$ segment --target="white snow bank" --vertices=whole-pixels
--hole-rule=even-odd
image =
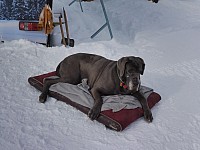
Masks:
[[[23,40],[8,42],[0,45],[0,62],[1,66],[0,71],[1,76],[0,81],[1,85],[0,90],[1,97],[0,102],[0,149],[10,150],[14,149],[17,150],[26,149],[31,150],[58,149],[91,150],[96,149],[103,150],[107,149],[111,150],[122,149],[174,150],[181,149],[200,150],[200,110],[199,112],[200,105],[199,100],[200,82],[199,78],[200,72],[200,46],[199,42],[200,36],[200,9],[199,0],[162,0],[157,4],[153,4],[145,0],[123,0],[119,1],[109,0],[105,0],[105,4],[113,31],[114,35],[114,39],[110,41],[102,41],[110,38],[105,28],[93,41],[88,38],[104,21],[100,7],[97,7],[98,1],[83,4],[85,12],[81,13],[78,2],[68,8],[69,0],[59,0],[54,2],[57,9],[66,5],[70,20],[70,27],[72,36],[77,42],[75,48],[56,47],[48,48]],[[145,73],[142,79],[143,84],[151,87],[161,94],[163,100],[151,110],[154,117],[153,123],[148,124],[142,118],[132,124],[124,131],[120,133],[108,130],[101,124],[95,121],[90,121],[87,116],[73,108],[50,97],[44,105],[38,102],[39,92],[29,85],[27,81],[28,77],[40,74],[54,70],[59,62],[68,55],[78,52],[83,52],[100,54],[108,58],[116,60],[123,56],[130,55],[140,56],[145,59],[146,65]]]

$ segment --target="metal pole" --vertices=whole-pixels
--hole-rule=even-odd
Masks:
[[[77,0],[73,0],[69,5],[70,6]]]
[[[91,38],[93,38],[100,32],[107,26],[107,23],[105,23],[102,27],[91,36]]]
[[[93,38],[101,31],[107,26],[108,26],[109,31],[111,39],[113,38],[112,30],[111,29],[108,18],[105,7],[103,1],[104,0],[100,0],[102,7],[103,11],[106,21],[106,23],[97,31],[90,37]]]
[[[80,7],[82,12],[83,12],[83,10],[81,2],[83,0],[79,0]],[[77,0],[73,0],[69,5],[70,6]]]
[[[101,4],[103,9],[104,15],[105,16],[108,27],[111,38],[112,40],[113,36],[110,25],[106,11],[103,1],[104,0],[100,0]]]
[[[79,0],[80,7],[82,12],[83,12],[83,10],[81,2],[83,0]]]

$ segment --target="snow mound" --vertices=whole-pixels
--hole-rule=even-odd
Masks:
[[[110,22],[114,35],[114,39],[110,40],[107,29],[104,29],[95,39],[91,40],[90,37],[104,22],[103,14],[98,0],[90,3],[83,3],[84,13],[80,11],[79,4],[75,3],[69,7],[70,0],[59,0],[54,2],[55,11],[59,11],[64,5],[68,13],[71,36],[75,39],[76,43],[75,48],[65,48],[64,46],[48,48],[23,40],[7,42],[0,44],[0,62],[1,66],[0,91],[1,96],[0,105],[0,149],[9,150],[13,149],[18,150],[26,149],[31,150],[56,149],[63,150],[68,149],[81,150],[85,149],[90,150],[96,149],[103,150],[129,149],[168,150],[183,150],[187,149],[196,150],[200,149],[200,140],[199,136],[200,130],[200,105],[199,100],[200,82],[199,78],[200,74],[200,69],[199,65],[200,61],[200,45],[198,41],[200,38],[200,9],[199,0],[160,0],[159,4],[154,4],[146,0],[123,0],[119,1],[109,0],[104,0]],[[38,102],[39,92],[29,85],[27,81],[28,77],[55,70],[59,62],[67,56],[78,52],[95,53],[106,57],[110,59],[116,60],[123,56],[133,55],[142,57],[145,61],[146,65],[146,69],[142,79],[144,85],[151,87],[161,94],[162,99],[157,106],[152,109],[154,119],[152,123],[146,123],[143,118],[130,125],[125,131],[118,133],[107,129],[96,121],[92,122],[85,115],[73,108],[50,97],[44,105]]]

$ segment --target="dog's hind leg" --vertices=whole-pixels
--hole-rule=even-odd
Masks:
[[[39,96],[39,100],[42,104],[43,103],[46,101],[50,86],[59,82],[67,82],[62,78],[53,78],[55,79],[51,78],[47,78],[44,80],[43,89],[41,95]]]

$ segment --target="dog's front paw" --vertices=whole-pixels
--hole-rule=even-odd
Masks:
[[[145,112],[144,110],[144,117],[147,122],[152,122],[153,121],[153,117],[151,111],[150,110],[146,110]]]
[[[94,107],[91,109],[90,110],[88,113],[88,117],[92,120],[93,120],[97,119],[101,111],[101,107]]]
[[[39,100],[41,103],[45,103],[46,99],[47,99],[47,95],[43,93],[39,96]]]

